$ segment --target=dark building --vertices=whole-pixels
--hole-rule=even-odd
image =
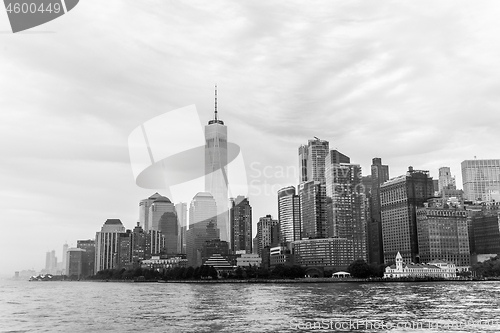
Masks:
[[[162,215],[158,223],[159,230],[161,231],[165,238],[165,246],[164,251],[168,254],[178,254],[178,242],[179,238],[178,235],[179,231],[179,227],[176,212],[166,212],[162,214]]]
[[[389,180],[389,169],[388,165],[383,165],[381,158],[372,158],[371,175],[371,184],[370,207],[370,218],[367,223],[368,241],[368,259],[370,263],[380,264],[384,262],[382,230],[381,208],[380,195],[380,186],[385,182]]]
[[[207,240],[208,241],[215,239],[219,239],[219,232],[216,226],[216,218],[208,222],[204,228],[200,227],[192,228],[188,229],[186,234],[187,240],[187,252],[186,256],[188,261],[188,266],[197,267],[202,265],[202,252],[203,246]]]
[[[334,164],[338,164],[343,163],[350,164],[350,157],[347,157],[349,156],[343,154],[336,150],[331,150],[329,153],[329,159],[327,162],[327,163]]]
[[[223,241],[219,239],[214,239],[206,241],[205,241],[203,245],[202,246],[201,257],[202,255],[202,264],[205,264],[206,261],[215,254],[219,254],[227,259],[227,258],[229,254],[229,243],[225,241]]]
[[[234,254],[237,251],[244,251],[248,254],[252,253],[252,209],[248,199],[243,196],[239,196],[235,199],[231,199],[230,218],[230,236],[231,250]]]
[[[67,267],[65,268],[67,272],[67,276],[73,279],[79,279],[83,277],[82,270],[84,267],[83,260],[84,262],[84,255],[86,251],[84,249],[76,248],[70,248],[67,252],[67,264],[66,262]]]
[[[495,205],[489,205],[487,206],[482,206],[480,211],[477,211],[473,213],[471,218],[473,234],[473,250],[472,254],[475,256],[479,256],[489,254],[496,254],[500,255],[500,229],[499,206]]]
[[[470,266],[470,262],[469,239],[467,223],[467,211],[462,208],[423,207],[417,209],[417,226],[419,255],[421,262],[426,263],[437,261],[442,261],[460,266]]]
[[[428,199],[432,198],[434,193],[433,182],[428,171],[423,171],[415,170],[410,166],[408,172],[404,175],[389,180],[380,186],[382,229],[384,258],[384,262],[392,262],[399,251],[405,262],[410,263],[410,262],[419,263],[417,228],[417,209],[424,206]]]
[[[82,265],[81,276],[86,277],[94,275],[95,255],[95,240],[89,239],[91,240],[77,240],[77,248],[85,250],[82,254]]]
[[[131,230],[126,230],[126,232],[118,234],[118,249],[117,256],[118,260],[117,264],[117,268],[120,269],[124,268],[127,269],[131,268],[132,260],[132,234]]]
[[[299,185],[300,208],[301,218],[301,239],[316,238],[322,238],[327,237],[328,231],[327,220],[328,222],[327,207],[326,184],[318,181],[307,181]]]

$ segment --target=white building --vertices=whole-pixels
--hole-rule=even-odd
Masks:
[[[237,257],[237,265],[238,267],[247,266],[255,266],[255,265],[259,267],[261,266],[262,260],[258,255],[259,254],[242,254],[241,257]]]
[[[217,222],[217,226],[220,230],[220,239],[224,241],[230,241],[229,230],[229,214],[228,205],[229,201],[228,192],[228,141],[227,128],[222,120],[218,119],[217,106],[217,89],[215,92],[215,108],[214,117],[205,127],[205,139],[206,143],[205,150],[205,191],[210,193],[216,201],[216,210]]]
[[[401,255],[398,251],[396,258],[396,264],[386,267],[384,278],[424,277],[449,278],[456,278],[456,268],[455,264],[451,264],[437,261],[426,264],[408,264],[404,263]]]

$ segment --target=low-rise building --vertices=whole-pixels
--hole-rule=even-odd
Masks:
[[[305,239],[292,242],[294,259],[294,264],[306,267],[312,266],[321,267],[332,269],[338,269],[342,270],[347,268],[354,260],[353,249],[353,243],[352,239],[342,238],[325,238],[321,239]]]
[[[262,263],[262,258],[261,258],[256,254],[241,254],[241,257],[236,258],[237,265],[238,267],[251,266],[256,266],[260,267]]]
[[[424,264],[414,264],[412,263],[408,264],[404,263],[401,254],[398,252],[396,256],[396,264],[386,267],[384,278],[424,278],[428,277],[441,278],[455,278],[457,270],[455,264],[437,261]]]
[[[187,259],[184,257],[172,257],[162,258],[159,256],[152,256],[151,259],[141,261],[141,268],[146,269],[153,269],[157,270],[168,269],[178,267],[187,267]]]

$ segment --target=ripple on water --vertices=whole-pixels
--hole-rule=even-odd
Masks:
[[[500,317],[500,301],[497,297],[500,287],[500,283],[377,283],[287,284],[280,285],[232,284],[203,285],[193,284],[135,284],[129,283],[53,282],[42,284],[32,284],[21,282],[8,282],[0,287],[3,295],[0,299],[0,332],[135,332],[139,331],[152,332],[307,332],[319,331],[297,326],[300,323],[330,321],[366,320],[387,322],[440,320],[442,324],[471,320],[495,320]],[[475,327],[464,327],[448,332],[498,332],[500,327],[488,324]],[[403,328],[397,328],[390,332],[416,332]],[[360,329],[356,332],[381,332],[381,330]],[[424,332],[443,331],[431,327]]]

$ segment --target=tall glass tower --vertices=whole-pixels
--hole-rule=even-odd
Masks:
[[[484,201],[490,201],[494,200],[498,201],[500,198],[500,160],[496,159],[491,159],[487,160],[466,160],[461,163],[463,187],[465,199],[475,201],[475,200]]]
[[[206,142],[205,151],[205,191],[211,193],[215,200],[217,207],[217,226],[220,230],[220,239],[224,241],[230,241],[229,233],[228,190],[227,164],[228,162],[227,128],[223,121],[218,119],[217,108],[217,85],[215,88],[215,108],[214,117],[205,127],[205,138]]]

